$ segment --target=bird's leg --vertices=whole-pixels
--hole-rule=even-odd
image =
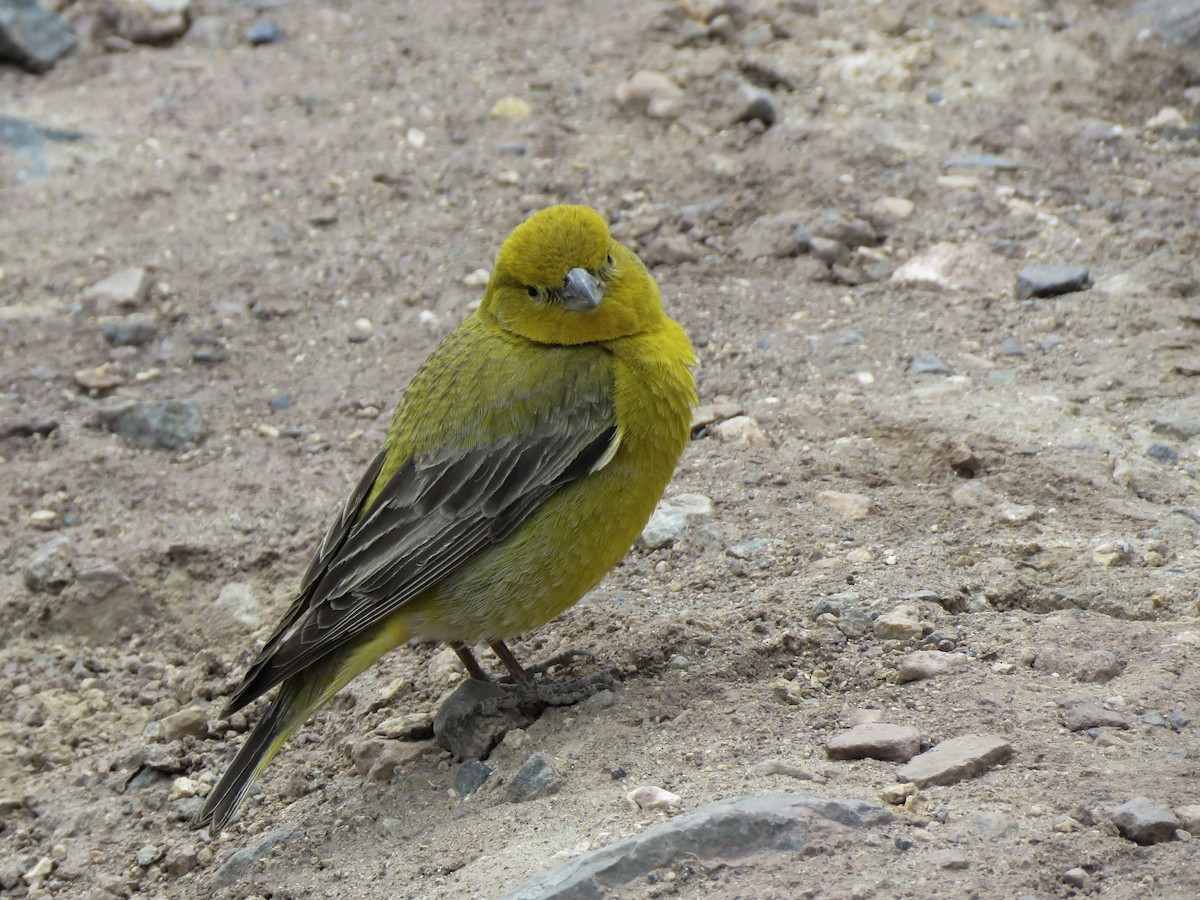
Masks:
[[[465,667],[470,678],[483,682],[489,682],[490,680],[468,647],[460,641],[453,641],[449,644]],[[516,665],[515,658],[512,663]]]
[[[590,651],[579,649],[568,649],[552,656],[534,665],[528,667],[527,672],[532,675],[547,673],[550,669],[556,666],[567,666],[579,659],[593,660],[597,657]]]
[[[520,664],[512,652],[502,640],[488,642],[493,651],[508,670],[516,683],[529,687],[534,684],[533,678]]]
[[[542,704],[550,706],[566,706],[575,704],[600,691],[611,690],[616,670],[611,670],[571,679],[557,679],[546,682],[536,682],[530,673],[545,673],[551,666],[567,664],[577,657],[595,658],[593,654],[583,651],[568,651],[557,655],[527,670],[522,667],[508,647],[501,641],[489,642],[493,650],[508,669],[519,689]]]

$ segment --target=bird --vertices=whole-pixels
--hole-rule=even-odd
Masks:
[[[455,649],[471,678],[488,679],[470,647],[487,642],[518,683],[533,681],[504,642],[543,625],[580,600],[625,556],[658,504],[689,441],[697,390],[692,371],[698,360],[684,328],[665,313],[657,283],[635,253],[613,238],[603,216],[588,206],[555,205],[532,214],[502,243],[479,306],[439,343],[414,374],[391,419],[383,444],[329,526],[312,557],[295,598],[230,697],[221,715],[226,718],[275,689],[274,696],[190,823],[215,833],[226,827],[252,786],[289,736],[350,681],[390,651],[415,638],[445,642]]]

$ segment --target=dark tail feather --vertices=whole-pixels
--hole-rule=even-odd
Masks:
[[[276,696],[266,714],[259,720],[231,763],[207,797],[203,806],[190,822],[191,826],[197,829],[209,827],[213,835],[222,830],[234,814],[249,790],[283,743],[310,712],[303,703],[296,703],[295,690],[289,690],[290,685],[285,683]]]

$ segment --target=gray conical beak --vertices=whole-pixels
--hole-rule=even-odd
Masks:
[[[568,272],[564,283],[563,294],[563,305],[567,310],[584,312],[596,309],[602,300],[603,290],[599,282],[593,275],[583,268],[573,268]]]

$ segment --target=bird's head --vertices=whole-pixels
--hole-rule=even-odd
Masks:
[[[538,343],[567,345],[604,341],[653,330],[665,319],[656,283],[635,254],[611,238],[605,221],[595,210],[583,206],[559,205],[537,212],[514,230],[502,246],[478,313],[508,332]]]

